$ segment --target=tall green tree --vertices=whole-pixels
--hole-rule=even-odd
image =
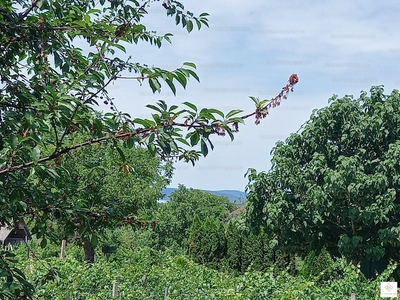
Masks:
[[[228,198],[211,194],[203,191],[190,188],[189,189],[182,185],[179,185],[178,189],[171,193],[169,200],[159,208],[157,219],[159,223],[156,229],[159,235],[159,241],[162,248],[176,248],[188,250],[189,240],[188,242],[190,228],[196,215],[202,220],[208,218],[219,221],[225,221],[228,217],[229,213],[233,211],[236,207]]]
[[[257,123],[291,91],[299,79],[294,73],[277,97],[270,100],[262,100],[252,97],[256,107],[254,112],[240,116],[241,110],[233,110],[227,113],[212,109],[198,109],[193,103],[185,102],[182,108],[167,105],[162,99],[154,105],[147,105],[152,112],[150,119],[135,118],[118,109],[118,100],[111,100],[106,89],[114,81],[127,76],[141,83],[148,83],[153,92],[159,92],[165,85],[176,94],[176,84],[186,87],[189,79],[199,80],[193,63],[185,62],[173,71],[145,65],[125,57],[125,45],[146,42],[161,48],[163,42],[171,42],[171,34],[158,35],[155,31],[147,29],[143,22],[149,5],[163,5],[167,17],[173,17],[173,22],[180,24],[190,32],[197,27],[208,26],[207,13],[197,16],[186,10],[182,3],[173,0],[157,1],[72,0],[60,1],[38,0],[8,0],[0,2],[0,206],[2,223],[15,227],[21,217],[31,218],[37,229],[45,235],[44,216],[57,211],[62,215],[68,214],[62,203],[64,193],[60,184],[60,176],[66,171],[60,162],[64,156],[80,148],[109,141],[114,142],[116,150],[121,147],[117,140],[123,141],[130,149],[135,145],[148,148],[152,154],[167,160],[173,158],[193,163],[202,156],[206,156],[213,145],[210,139],[212,135],[229,135],[232,139],[245,119],[254,116]],[[100,101],[110,106],[111,112],[99,116],[94,110]],[[88,136],[88,140],[75,144],[70,144],[78,133]],[[11,283],[15,277],[10,273],[6,280]],[[17,295],[22,292],[16,288],[11,292]]]
[[[226,244],[225,229],[225,224],[219,220],[211,218],[201,219],[196,215],[192,225],[189,230],[189,238],[190,256],[195,262],[203,264],[211,268],[217,269],[221,269],[225,263],[227,246]]]
[[[226,229],[226,244],[227,242],[226,251],[226,261],[229,268],[233,270],[237,270],[238,272],[242,272],[242,249],[243,237],[242,232],[236,222],[231,221],[227,224]]]
[[[63,199],[67,214],[63,215],[56,215],[57,228],[62,229],[65,238],[77,234],[84,246],[87,261],[94,261],[94,249],[105,230],[125,225],[139,226],[148,224],[152,226],[151,218],[157,207],[157,200],[162,197],[161,190],[167,186],[172,174],[172,164],[161,164],[160,159],[151,155],[147,149],[139,148],[121,148],[119,153],[113,149],[114,143],[106,144],[77,149],[72,156],[67,156],[63,163],[66,173],[61,178],[64,191]]]
[[[247,187],[248,199],[248,222],[254,228],[263,226],[273,235],[277,243],[290,251],[305,253],[309,250],[317,251],[325,247],[332,254],[337,255],[341,254],[358,261],[364,258],[377,259],[384,257],[398,259],[398,252],[400,245],[400,160],[400,93],[396,90],[386,96],[382,86],[371,87],[370,95],[363,91],[358,99],[348,96],[342,98],[332,97],[328,107],[314,111],[309,121],[296,133],[290,135],[285,142],[278,142],[273,150],[272,167],[270,171],[258,173],[253,169],[248,170],[249,183]]]

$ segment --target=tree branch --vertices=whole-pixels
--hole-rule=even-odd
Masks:
[[[133,136],[144,136],[148,133],[152,131],[157,130],[157,126],[153,127],[147,128],[139,128],[133,131],[129,132],[124,132],[118,131],[113,135],[105,136],[100,138],[94,139],[78,144],[63,149],[59,151],[56,151],[50,155],[46,157],[39,159],[36,163],[32,161],[15,166],[10,167],[0,170],[0,175],[11,173],[16,171],[30,168],[37,164],[45,162],[52,160],[56,158],[60,155],[67,153],[73,150],[93,144],[100,143],[107,140],[114,139],[127,139]],[[289,79],[289,83],[281,89],[283,90],[265,106],[261,109],[266,112],[261,113],[258,111],[239,117],[242,119],[246,119],[256,114],[256,124],[258,124],[259,119],[264,117],[268,114],[268,109],[275,107],[280,104],[281,98],[286,99],[289,91],[293,91],[294,85],[298,82],[298,78],[296,74],[292,74]],[[183,127],[187,128],[188,125],[184,123],[178,123],[174,122],[168,126]],[[192,128],[199,129],[204,128],[205,125],[201,124],[191,126]],[[335,223],[334,224],[339,226],[345,230],[345,228]],[[110,79],[105,86],[111,82],[111,77]],[[219,124],[213,124],[213,126],[217,126]],[[232,121],[231,123],[236,123]],[[332,221],[328,220],[329,221],[333,223]]]
[[[326,219],[326,220],[342,229],[343,230],[347,233],[349,232],[345,227],[327,218]]]
[[[20,14],[20,20],[23,20],[36,6],[39,1],[40,0],[32,0],[31,6],[24,12]]]
[[[294,86],[299,80],[297,74],[292,74],[289,78],[288,83],[282,88],[281,92],[263,107],[259,108],[257,108],[255,112],[245,115],[241,117],[243,120],[251,116],[255,115],[256,117],[256,124],[259,124],[259,119],[261,118],[265,118],[269,113],[269,109],[274,107],[279,106],[282,99],[287,99],[288,95],[290,91],[293,91]]]
[[[154,129],[155,128],[140,128],[136,130],[131,132],[129,132],[120,134],[116,133],[115,135],[109,136],[105,136],[100,138],[94,139],[65,148],[50,155],[42,158],[37,161],[37,164],[49,161],[54,159],[60,155],[65,154],[73,150],[83,147],[98,143],[115,138],[118,139],[126,139],[133,136],[142,135]],[[17,171],[29,168],[36,164],[32,161],[25,163],[19,165],[0,170],[0,175]]]

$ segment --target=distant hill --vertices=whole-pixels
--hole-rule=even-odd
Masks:
[[[243,200],[242,201],[246,198],[246,194],[244,192],[237,190],[218,190],[214,191],[206,190],[202,190],[202,191],[216,195],[221,196],[227,197],[230,201],[235,202],[239,200]],[[177,189],[175,188],[166,188],[161,191],[165,195],[160,201],[164,202],[169,200],[169,195]]]

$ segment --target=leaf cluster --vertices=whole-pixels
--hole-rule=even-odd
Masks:
[[[328,107],[314,111],[308,122],[296,133],[290,135],[285,142],[278,142],[273,150],[272,167],[270,171],[258,173],[253,169],[248,171],[249,182],[247,189],[249,206],[247,212],[250,225],[256,228],[262,225],[275,234],[280,244],[300,253],[306,253],[311,249],[318,251],[324,247],[333,255],[343,254],[350,259],[379,259],[383,257],[398,259],[396,252],[400,244],[397,236],[399,216],[399,165],[397,160],[400,142],[400,113],[399,109],[400,99],[399,91],[395,90],[389,95],[384,95],[382,87],[372,87],[369,96],[363,91],[358,100],[348,96],[341,98],[333,97]]]

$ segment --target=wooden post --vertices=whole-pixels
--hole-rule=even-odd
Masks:
[[[352,292],[350,300],[357,300],[357,295],[353,293]]]
[[[28,243],[28,238],[29,237],[25,236],[24,240],[27,250],[27,258],[29,261],[30,257],[30,249]]]
[[[114,284],[113,282],[112,295],[113,297],[117,297],[118,295],[118,290],[119,276],[116,276],[115,279]]]
[[[61,259],[65,258],[65,252],[66,244],[66,240],[62,240],[62,242],[60,256]]]
[[[29,263],[26,268],[26,271],[30,276],[33,272],[33,268],[31,264],[32,263]]]
[[[169,286],[165,287],[164,294],[164,299],[168,299],[167,298],[169,294],[169,287],[167,287]]]

